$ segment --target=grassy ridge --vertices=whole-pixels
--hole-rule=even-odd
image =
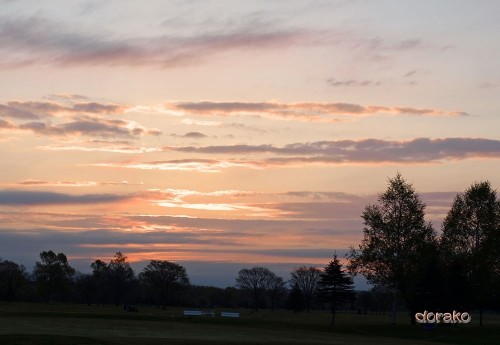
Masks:
[[[330,315],[324,312],[300,313],[295,314],[287,311],[264,311],[255,313],[242,309],[240,319],[202,318],[183,318],[181,308],[171,308],[164,310],[151,307],[142,307],[138,313],[128,313],[116,306],[99,306],[43,304],[0,304],[0,345],[19,344],[90,344],[228,344],[389,344],[436,344],[440,343],[459,344],[496,345],[500,344],[500,316],[488,315],[485,328],[479,329],[473,315],[473,323],[466,325],[443,325],[431,331],[422,329],[421,325],[414,327],[408,325],[407,316],[401,315],[396,325],[390,325],[388,315],[359,315],[352,313],[338,313],[336,328],[332,329],[329,325]]]

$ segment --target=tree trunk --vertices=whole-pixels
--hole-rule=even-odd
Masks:
[[[334,327],[335,321],[336,312],[336,308],[334,307],[331,312],[332,316],[331,322],[331,326]]]
[[[47,303],[50,303],[51,289],[51,284],[52,286],[50,279],[49,280],[47,288],[47,294],[46,299],[47,297]]]
[[[409,298],[406,298],[407,302],[407,304],[409,307],[409,312],[410,324],[411,326],[415,326],[416,324],[416,320],[415,316],[416,312],[416,308],[414,300],[414,296],[413,296]]]
[[[397,292],[393,291],[393,295],[392,308],[392,323],[395,324],[396,322],[396,293]]]

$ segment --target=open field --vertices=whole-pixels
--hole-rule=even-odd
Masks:
[[[165,311],[152,307],[140,307],[138,313],[128,313],[116,306],[99,306],[43,304],[0,304],[0,345],[19,344],[23,345],[40,344],[79,344],[83,345],[106,344],[246,344],[351,344],[468,344],[489,345],[500,344],[500,316],[490,315],[485,316],[485,325],[481,330],[477,325],[477,318],[474,314],[471,324],[455,326],[442,326],[433,330],[424,330],[421,325],[414,327],[409,326],[406,315],[400,315],[397,325],[390,325],[388,315],[359,315],[352,313],[338,313],[336,329],[329,327],[330,314],[325,312],[299,313],[295,314],[287,311],[263,311],[256,313],[246,310],[240,310],[242,317],[238,319],[202,318],[185,318],[181,316],[183,308],[171,308]]]

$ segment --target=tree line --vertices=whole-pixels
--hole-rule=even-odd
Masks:
[[[40,261],[36,262],[35,266],[31,274],[27,272],[25,267],[14,262],[0,259],[0,299],[10,302],[15,300],[36,301],[78,302],[90,304],[115,304],[132,303],[137,301],[154,304],[164,308],[168,305],[176,303],[184,288],[190,285],[189,279],[185,268],[178,264],[164,260],[151,260],[147,266],[136,276],[126,256],[118,251],[108,263],[98,258],[90,265],[92,272],[88,274],[77,272],[71,267],[65,254],[48,251],[40,252]]]
[[[32,272],[28,273],[25,267],[14,262],[0,259],[0,300],[75,302],[91,304],[115,304],[134,303],[156,305],[161,308],[173,305],[200,307],[227,307],[266,308],[286,308],[297,312],[315,309],[330,309],[333,326],[337,307],[356,309],[360,312],[385,312],[391,309],[394,321],[397,309],[403,306],[408,310],[411,324],[415,322],[414,314],[424,310],[445,311],[455,310],[468,311],[474,309],[479,311],[481,325],[484,310],[500,309],[500,202],[489,182],[475,182],[464,192],[457,195],[444,219],[439,236],[431,223],[425,221],[425,205],[412,185],[399,174],[395,178],[389,179],[387,190],[378,197],[377,203],[367,206],[362,214],[364,224],[362,241],[357,248],[352,247],[346,259],[348,264],[343,266],[337,256],[324,268],[300,266],[293,269],[287,281],[267,268],[258,266],[240,269],[235,279],[235,286],[224,288],[191,285],[186,269],[181,265],[167,260],[153,260],[136,275],[124,254],[118,251],[109,262],[97,259],[90,265],[92,272],[86,274],[77,272],[70,266],[65,254],[51,251],[43,251]],[[354,292],[352,279],[355,274],[363,274],[374,287],[368,292]]]
[[[362,215],[364,221],[363,238],[358,248],[351,248],[349,268],[354,272],[363,274],[374,287],[392,293],[394,320],[397,300],[402,298],[409,313],[411,323],[415,324],[415,313],[427,310],[448,312],[454,310],[468,311],[474,309],[479,312],[479,324],[483,323],[483,310],[488,309],[492,310],[500,308],[500,202],[497,198],[496,192],[488,181],[476,182],[456,196],[444,219],[439,236],[431,223],[425,221],[425,205],[412,185],[404,180],[399,173],[395,178],[389,179],[387,191],[380,195],[376,204],[367,206]]]
[[[72,268],[65,254],[48,250],[40,253],[40,261],[36,262],[31,275],[24,266],[8,260],[0,260],[0,301],[71,302],[102,305],[141,304],[155,305],[164,309],[168,306],[179,305],[201,307],[221,307],[268,308],[272,310],[280,307],[298,311],[329,307],[334,312],[337,306],[344,305],[354,297],[352,277],[342,266],[336,256],[324,270],[314,267],[299,267],[292,270],[288,282],[267,268],[258,266],[241,269],[237,274],[235,287],[222,288],[191,285],[186,269],[182,265],[166,260],[151,260],[143,270],[136,275],[125,255],[118,251],[109,262],[98,259],[91,263],[91,273],[81,273]]]

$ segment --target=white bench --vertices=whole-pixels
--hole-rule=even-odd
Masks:
[[[240,317],[240,313],[238,312],[221,312],[221,317],[225,317],[238,318]]]
[[[203,312],[198,310],[184,310],[183,312],[183,316],[202,316],[203,314]]]

